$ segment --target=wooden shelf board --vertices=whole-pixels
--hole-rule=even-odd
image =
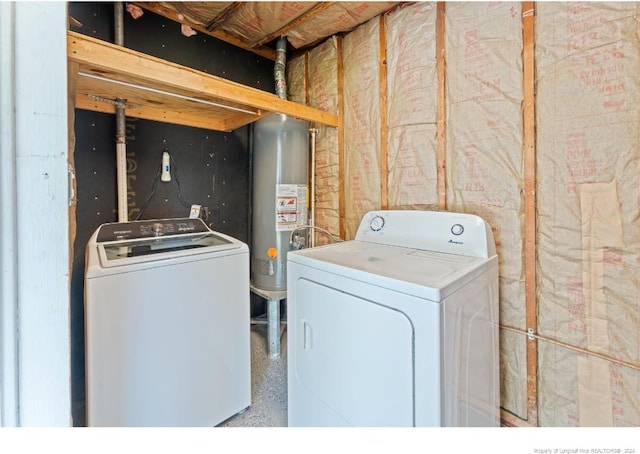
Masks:
[[[225,131],[247,124],[271,112],[277,112],[317,123],[337,127],[339,123],[336,115],[283,99],[273,94],[249,87],[110,43],[68,31],[68,58],[78,69],[76,100],[78,107],[101,111],[107,107],[98,104],[109,104],[108,100],[126,99],[126,113],[130,116]]]

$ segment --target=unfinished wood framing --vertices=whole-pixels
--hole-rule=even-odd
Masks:
[[[445,37],[445,2],[437,2],[436,32],[436,66],[438,91],[437,97],[437,176],[438,208],[442,210],[446,209],[446,86]]]
[[[310,79],[309,56],[309,52],[304,52],[304,102],[307,107],[310,103]]]
[[[208,32],[212,32],[218,25],[222,23],[228,18],[234,14],[237,10],[241,8],[243,2],[234,2],[226,8],[210,21],[207,23],[205,27]]]
[[[524,199],[525,277],[526,328],[534,334],[537,330],[536,259],[536,171],[535,132],[535,38],[534,33],[535,11],[534,2],[523,2],[522,6],[523,22],[523,79],[524,95],[523,118],[523,139],[524,147],[523,151],[525,200]],[[533,426],[537,426],[537,341],[534,337],[527,340],[527,422]]]
[[[192,22],[183,17],[181,20],[179,17],[179,13],[163,5],[159,2],[134,2],[132,4],[149,11],[151,11],[176,22],[190,26],[194,30],[203,33],[254,53],[261,56],[275,61],[276,55],[275,49],[258,45],[252,48],[240,39],[222,30],[214,28],[223,20],[241,6],[242,2],[237,2],[237,6],[233,6],[226,10],[211,23],[205,25]]]
[[[387,75],[386,52],[386,31],[384,15],[380,15],[379,20],[380,27],[379,38],[380,47],[379,52],[380,103],[380,177],[381,209],[388,209],[388,165],[387,163],[388,153],[387,130],[388,132],[387,115]]]
[[[115,106],[109,101],[118,97],[126,99],[128,116],[224,131],[228,131],[253,121],[270,112],[274,111],[338,128],[338,209],[340,238],[346,238],[346,218],[345,169],[347,161],[345,154],[343,81],[343,37],[337,37],[337,67],[338,101],[336,115],[310,108],[308,53],[305,53],[305,105],[290,102],[270,94],[88,37],[69,32],[69,77],[77,86],[75,101],[78,108],[110,113],[115,113]],[[544,422],[544,354],[544,347],[549,343],[602,359],[638,371],[638,365],[595,353],[537,335],[539,325],[544,330],[542,315],[538,321],[538,310],[544,310],[545,304],[538,305],[537,280],[543,276],[542,272],[537,275],[538,260],[543,256],[544,249],[538,249],[536,232],[545,222],[538,223],[536,212],[543,191],[537,192],[537,181],[545,175],[541,171],[537,176],[536,159],[536,113],[535,2],[522,2],[522,81],[523,85],[522,124],[522,176],[516,177],[518,185],[523,184],[523,207],[517,207],[518,216],[523,216],[524,241],[518,236],[518,243],[524,247],[524,329],[520,317],[516,328],[500,325],[500,330],[514,332],[526,339],[526,420],[502,408],[501,419],[505,426],[535,427]],[[437,2],[435,37],[437,90],[436,135],[437,205],[439,210],[447,210],[447,66],[445,44],[446,2]],[[392,94],[388,91],[387,70],[386,25],[383,14],[379,16],[379,85],[380,141],[379,168],[372,173],[380,175],[380,208],[388,210],[389,200],[389,123],[387,112]],[[122,81],[220,104],[220,106],[206,106],[133,87],[118,85]],[[517,315],[522,316],[522,290],[518,290]],[[167,10],[163,15],[179,22],[176,12]],[[520,363],[525,348],[517,350]],[[525,380],[522,373],[517,376],[519,385]],[[266,38],[271,39],[280,33],[282,29]],[[163,14],[156,5],[153,11]],[[539,361],[541,369],[540,382],[538,375]],[[147,8],[153,3],[138,5]],[[191,24],[196,31],[202,28]],[[514,21],[520,22],[515,12]],[[96,79],[82,74],[101,77]],[[255,43],[261,45],[265,38]],[[520,73],[516,75],[519,85]],[[542,128],[542,119],[537,125]]]
[[[262,38],[258,41],[250,45],[251,49],[261,46],[280,36],[284,36],[289,31],[301,24],[311,20],[323,11],[332,6],[333,2],[323,2],[316,5],[308,11],[276,31]]]
[[[267,113],[276,112],[331,126],[338,126],[338,116],[283,99],[273,94],[249,87],[103,41],[68,31],[68,60],[78,64],[76,102],[78,108],[111,113],[115,112],[115,106],[109,101],[120,97],[127,100],[127,116],[223,131],[229,131],[254,121]]]
[[[76,139],[74,127],[75,123],[75,96],[77,81],[78,63],[67,62],[67,72],[68,76],[67,80],[68,90],[67,94],[68,136],[68,151],[69,179],[69,257],[74,257],[74,247],[77,229],[76,213],[77,209],[77,184],[75,174],[75,156],[74,154]],[[73,269],[73,264],[71,260],[69,263],[69,275],[72,275]]]
[[[339,205],[338,209],[339,215],[339,236],[344,239],[346,234],[345,203],[345,174],[344,170],[345,162],[344,131],[343,123],[344,119],[343,85],[343,37],[337,37],[337,72],[338,94],[338,117],[340,122],[338,134],[339,188]]]

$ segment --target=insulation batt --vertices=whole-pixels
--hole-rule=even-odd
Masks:
[[[189,37],[197,34],[197,32],[195,31],[189,26],[185,24],[181,24],[181,33],[185,36]]]
[[[143,10],[139,7],[134,5],[128,4],[127,3],[126,10],[128,12],[129,12],[133,19],[137,19],[143,15],[144,14]]]
[[[192,27],[186,24],[181,24],[181,32],[184,36],[189,37],[190,37],[197,34],[197,32],[192,29]],[[181,21],[185,19],[183,15],[182,14],[178,14],[177,18]]]

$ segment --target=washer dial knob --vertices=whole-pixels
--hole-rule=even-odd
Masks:
[[[162,235],[164,228],[163,224],[159,223],[153,223],[151,228],[156,237]]]
[[[370,223],[370,227],[372,231],[376,232],[380,231],[384,227],[385,221],[383,217],[378,215],[377,215],[371,219]]]
[[[454,224],[451,228],[451,232],[452,234],[457,236],[460,235],[464,232],[464,227],[460,224]]]

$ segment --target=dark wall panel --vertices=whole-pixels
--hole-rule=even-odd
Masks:
[[[131,220],[170,217],[188,217],[191,204],[197,204],[208,209],[209,215],[207,222],[213,229],[248,242],[248,184],[248,127],[240,128],[230,133],[222,133],[164,123],[160,129],[157,122],[127,118],[127,156],[128,166],[129,216]],[[171,157],[171,182],[160,182],[161,157],[164,150],[168,151]]]
[[[189,216],[189,204],[198,204],[209,209],[208,223],[213,229],[250,243],[250,174],[249,125],[227,133],[143,120],[127,118],[127,164],[129,219],[135,220],[149,198],[141,219]],[[75,161],[77,182],[77,225],[71,289],[72,387],[74,426],[85,426],[84,291],[85,247],[90,236],[102,223],[117,222],[115,148],[115,116],[76,109],[75,129],[76,137]],[[203,34],[187,37],[181,34],[179,24],[146,11],[142,17],[135,21],[125,10],[124,17],[125,46],[145,53],[273,93],[273,62]],[[71,30],[110,42],[114,41],[114,10],[111,2],[70,3],[69,15],[82,23],[82,27],[71,26]],[[161,155],[166,148],[172,157],[172,181],[167,183],[158,181],[152,196],[152,186],[161,165]]]
[[[201,71],[265,91],[274,92],[273,61],[241,49],[202,33],[187,37],[181,33],[180,24],[150,12],[146,12],[143,16],[134,20],[130,15],[125,13],[124,24],[124,38],[126,47],[175,63],[197,69]]]

